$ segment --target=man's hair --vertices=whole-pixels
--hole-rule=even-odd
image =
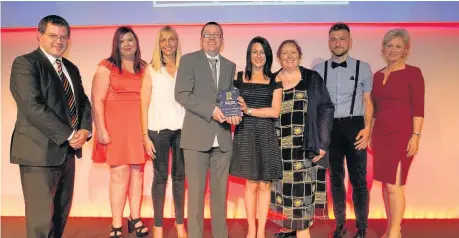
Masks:
[[[49,15],[41,19],[38,25],[38,31],[42,34],[43,34],[47,31],[46,30],[48,23],[55,25],[66,27],[68,34],[69,37],[70,35],[70,27],[67,21],[63,18],[59,16],[55,15]]]
[[[210,22],[206,23],[202,28],[201,31],[201,36],[203,35],[205,27],[209,25],[215,25],[219,27],[221,31],[223,37],[223,30],[221,26],[216,22]]]
[[[338,22],[331,26],[330,31],[329,29],[329,33],[333,32],[334,31],[344,30],[350,33],[350,29],[348,25],[342,22]]]

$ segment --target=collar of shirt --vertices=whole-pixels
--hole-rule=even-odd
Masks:
[[[347,63],[349,67],[349,63],[350,63],[357,60],[355,60],[355,59],[348,55],[344,61],[341,62],[348,62]],[[333,62],[340,63],[340,62],[336,61],[336,57],[332,56],[329,60],[329,62]],[[331,68],[331,63],[329,65]]]
[[[41,47],[40,48],[45,55],[54,67],[54,63],[55,63],[57,59],[60,59],[62,63],[62,57],[57,58],[49,54]]]
[[[221,62],[220,61],[220,57],[219,56],[221,55],[217,54],[217,56],[213,57],[212,58],[209,54],[208,55],[206,51],[205,53],[208,59],[216,59],[219,61],[217,63]]]
[[[330,59],[330,62],[342,63],[337,61],[338,57],[334,56],[333,55]],[[351,55],[350,57],[349,55],[345,57],[347,58],[342,61],[343,62],[345,61],[349,63],[349,59],[351,59]]]

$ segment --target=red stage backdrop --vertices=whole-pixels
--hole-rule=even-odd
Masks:
[[[459,133],[459,99],[457,95],[459,91],[459,26],[432,24],[427,25],[359,24],[350,24],[352,29],[353,47],[351,55],[371,64],[373,72],[385,66],[380,54],[381,44],[384,33],[391,28],[403,26],[408,29],[412,37],[412,52],[407,63],[420,67],[425,78],[426,90],[425,124],[419,153],[413,163],[406,189],[407,201],[405,218],[459,218],[459,148],[455,139]],[[10,139],[14,126],[16,111],[16,105],[9,91],[9,78],[12,62],[16,56],[30,52],[37,47],[37,38],[36,29],[3,29],[1,39],[2,62],[1,71],[1,137],[1,194],[2,216],[24,216],[24,207],[18,166],[9,164],[9,153]],[[284,39],[296,39],[305,53],[301,65],[308,67],[330,57],[327,42],[329,24],[276,24],[224,25],[225,40],[222,54],[236,63],[238,71],[244,68],[246,47],[252,38],[259,35],[267,38],[275,51]],[[71,216],[109,217],[111,215],[108,197],[108,187],[109,175],[107,166],[92,163],[91,156],[93,140],[85,145],[83,159],[76,161],[76,175],[74,200]],[[80,68],[86,93],[90,95],[92,78],[99,61],[109,56],[112,37],[116,27],[74,27],[72,31],[71,43],[66,56]],[[244,184],[242,180],[231,179],[228,192],[228,218],[244,218]],[[372,182],[372,157],[370,153],[368,167],[368,177],[371,190],[370,218],[385,218],[380,182]],[[136,26],[135,30],[139,36],[143,58],[147,61],[151,60],[155,36],[161,26]],[[200,26],[175,26],[178,31],[183,52],[187,53],[199,49],[199,38]],[[153,176],[151,162],[146,165],[142,217],[152,217],[151,184]],[[166,217],[174,217],[172,195],[169,185],[167,192],[167,200],[164,213]],[[279,69],[277,60],[273,66],[273,71]],[[348,217],[353,218],[353,213],[349,206]],[[204,216],[210,217],[208,205]],[[124,215],[130,214],[127,207]]]

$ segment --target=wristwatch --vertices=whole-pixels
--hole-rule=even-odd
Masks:
[[[253,114],[252,113],[252,109],[250,108],[248,108],[247,113],[249,115]]]

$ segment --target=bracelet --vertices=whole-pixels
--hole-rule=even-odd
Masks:
[[[413,134],[420,137],[422,135],[420,133],[416,133],[414,132]]]

